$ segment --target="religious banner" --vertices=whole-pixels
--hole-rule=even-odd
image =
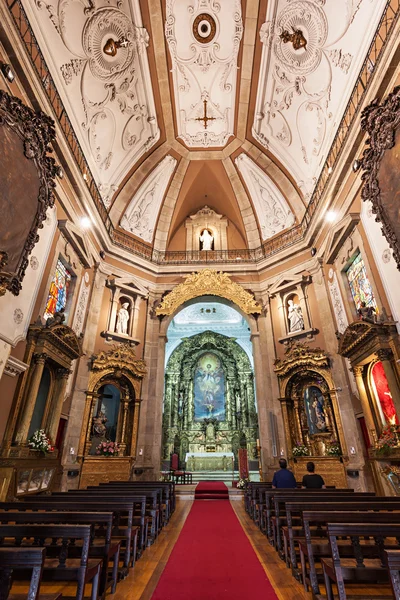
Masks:
[[[247,449],[245,448],[239,448],[238,453],[239,475],[240,479],[248,478],[249,476],[248,461],[248,456]]]
[[[383,420],[389,425],[399,424],[399,420],[395,409],[385,372],[381,360],[373,366],[371,373],[371,382],[377,402],[379,411],[383,417]]]

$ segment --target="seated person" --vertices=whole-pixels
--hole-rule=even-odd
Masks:
[[[297,486],[295,478],[292,472],[287,469],[287,463],[286,459],[282,458],[279,461],[280,470],[275,472],[272,483],[272,488],[276,489],[289,488],[296,488]]]
[[[302,484],[302,488],[309,489],[325,489],[325,484],[324,480],[321,475],[315,473],[315,465],[312,461],[308,462],[306,467],[309,474],[303,476]]]

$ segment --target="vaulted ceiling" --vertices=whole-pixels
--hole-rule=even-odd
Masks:
[[[185,249],[183,230],[185,219],[206,205],[227,217],[230,225],[230,247],[255,247],[300,220],[321,170],[387,0],[45,0],[23,0],[27,15],[74,128],[91,171],[115,225],[159,249]]]

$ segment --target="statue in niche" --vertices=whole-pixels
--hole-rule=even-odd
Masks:
[[[215,450],[216,440],[215,428],[214,424],[210,422],[210,423],[207,424],[206,429],[206,449],[207,451],[211,450]]]
[[[116,329],[116,333],[123,334],[127,335],[128,331],[128,324],[130,316],[128,310],[129,306],[129,302],[124,302],[118,312],[117,318]]]
[[[209,230],[205,229],[201,232],[201,234],[199,238],[201,245],[201,251],[211,251],[214,239],[213,236]]]
[[[327,432],[329,428],[328,424],[328,420],[324,398],[319,388],[315,386],[308,386],[304,392],[304,397],[310,435]]]
[[[294,303],[294,301],[290,299],[288,302],[288,318],[290,326],[289,325],[290,332],[300,331],[304,329],[304,321],[301,308],[298,304]]]
[[[93,435],[97,438],[104,438],[106,434],[107,430],[106,426],[105,424],[108,420],[103,411],[101,411],[94,417],[93,418]]]

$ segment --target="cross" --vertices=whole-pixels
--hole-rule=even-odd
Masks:
[[[207,129],[207,125],[208,121],[216,120],[216,118],[214,117],[208,117],[207,114],[207,99],[203,100],[204,108],[204,113],[203,117],[196,118],[195,120],[200,121],[204,121],[204,128]]]

